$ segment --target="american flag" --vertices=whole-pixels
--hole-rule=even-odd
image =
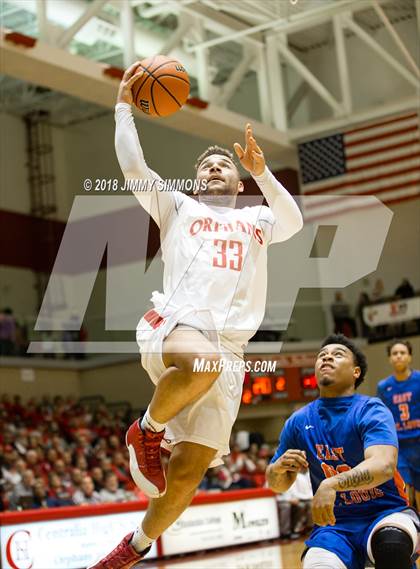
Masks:
[[[332,196],[338,195],[357,196],[375,196],[388,205],[415,199],[420,197],[420,154],[419,117],[417,111],[394,117],[385,119],[337,134],[302,143],[298,147],[301,176],[301,187],[303,195],[320,196],[331,196],[331,200],[323,199],[319,207],[311,207],[312,213],[318,217],[336,209],[338,202]]]

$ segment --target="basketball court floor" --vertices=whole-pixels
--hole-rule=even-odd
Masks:
[[[266,542],[262,544],[256,544],[221,550],[215,552],[204,554],[191,554],[187,556],[174,558],[169,560],[153,561],[142,566],[148,569],[301,569],[300,556],[304,548],[304,544],[303,539],[288,543],[282,543],[278,541]]]
[[[153,561],[137,566],[147,569],[301,569],[300,557],[304,549],[304,539],[284,543],[278,541],[274,541],[232,548],[205,554],[192,554],[167,560]],[[418,560],[416,568],[420,569],[420,564]]]

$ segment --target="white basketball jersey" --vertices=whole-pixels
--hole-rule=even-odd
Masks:
[[[209,206],[177,192],[174,196],[174,208],[161,224],[161,241],[164,270],[163,288],[165,304],[179,308],[188,304],[200,309],[209,309],[218,332],[238,345],[245,345],[257,330],[264,316],[267,284],[267,247],[274,221],[270,209],[265,206],[246,207],[241,209]]]

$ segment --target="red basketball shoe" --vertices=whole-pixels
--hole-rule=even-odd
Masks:
[[[90,569],[129,569],[135,566],[149,551],[150,547],[139,554],[130,543],[134,532],[129,533],[131,534],[126,535],[120,543],[109,554],[93,565],[87,568]]]
[[[130,458],[130,469],[131,475],[136,485],[150,498],[157,498],[163,496],[166,491],[166,476],[161,461],[160,448],[161,442],[164,436],[164,431],[158,432],[154,432],[148,429],[143,430],[140,425],[140,419],[134,422],[127,431],[126,438],[126,445],[128,449]]]

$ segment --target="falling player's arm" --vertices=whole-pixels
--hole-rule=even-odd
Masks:
[[[341,473],[329,479],[329,484],[338,491],[358,489],[369,489],[382,484],[393,478],[397,463],[398,451],[398,440],[393,418],[391,413],[384,403],[376,398],[371,398],[360,408],[358,420],[358,428],[364,449],[364,460],[350,470]]]
[[[282,493],[287,491],[295,481],[298,473],[300,470],[308,467],[308,465],[305,452],[297,449],[289,449],[267,467],[266,474],[267,483],[270,489],[277,493]]]
[[[265,164],[265,159],[262,151],[253,136],[251,125],[248,123],[245,130],[245,139],[246,145],[244,150],[239,143],[234,143],[234,148],[239,159],[242,165],[253,177],[260,189],[267,202],[273,216],[274,220],[270,242],[273,243],[286,240],[302,229],[303,225],[303,220],[302,215],[296,203],[290,194],[274,176]]]
[[[375,398],[370,398],[366,404],[358,410],[360,414],[357,420],[359,433],[363,446],[364,460],[354,467],[322,481],[315,494],[312,504],[312,511],[314,522],[322,526],[335,524],[334,507],[337,492],[344,492],[354,490],[366,490],[379,486],[393,478],[396,469],[398,452],[398,441],[394,423],[391,413],[382,402]]]
[[[327,479],[323,483],[328,485],[336,491],[357,490],[355,489],[365,490],[373,488],[382,484],[393,478],[396,469],[398,452],[396,447],[388,445],[377,445],[366,448],[364,454],[365,460],[352,469]]]
[[[383,484],[392,478],[396,469],[397,459],[397,448],[393,446],[383,445],[377,445],[366,448],[364,453],[365,459],[355,467],[349,470],[323,480],[319,486],[314,496],[312,503],[313,522],[320,526],[335,525],[334,505],[337,492],[342,492],[354,490],[367,490]]]
[[[147,166],[140,143],[131,108],[133,100],[131,92],[131,87],[140,74],[136,73],[138,62],[127,69],[121,82],[115,109],[116,128],[115,133],[115,149],[120,166],[126,181],[138,181],[137,188],[135,183],[131,182],[130,188],[137,199],[144,208],[153,218],[159,227],[166,216],[175,206],[174,196],[172,192],[157,191],[158,183],[162,181],[159,175]],[[141,182],[145,183],[141,187]]]

